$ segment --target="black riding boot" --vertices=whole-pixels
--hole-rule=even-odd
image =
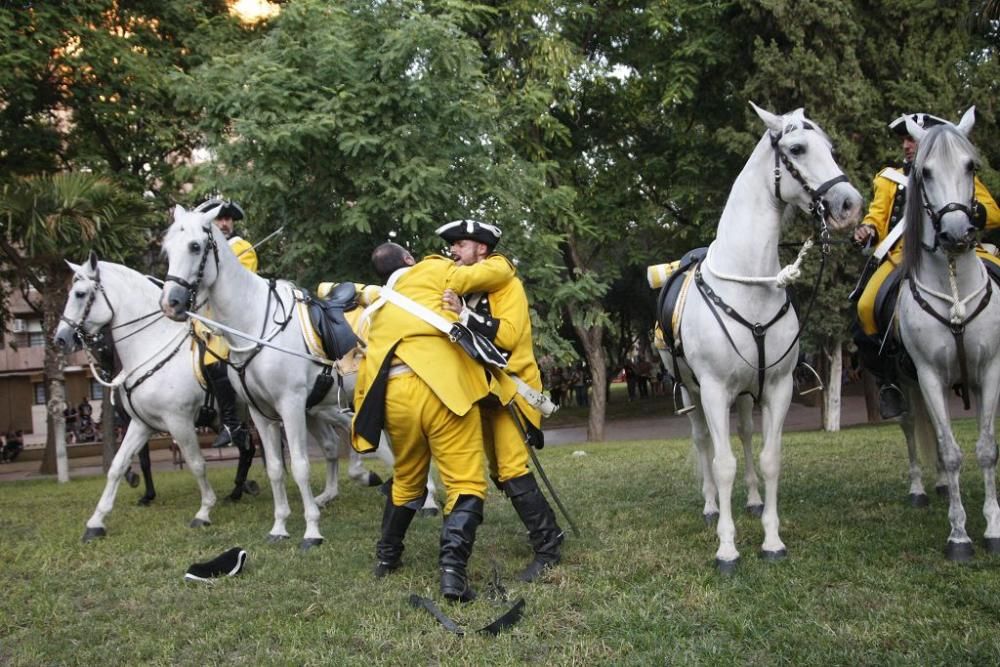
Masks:
[[[409,526],[416,513],[416,509],[406,506],[400,506],[394,505],[390,496],[386,500],[382,521],[382,529],[381,536],[376,546],[376,564],[374,570],[374,576],[379,579],[402,566],[401,558],[404,550],[404,539]]]
[[[450,513],[445,518],[441,533],[439,562],[441,569],[440,589],[445,598],[453,601],[468,602],[475,598],[476,594],[468,584],[466,569],[474,543],[477,529],[483,519],[484,500],[470,495],[461,495]]]
[[[857,346],[859,358],[863,366],[871,372],[875,379],[879,389],[879,411],[882,419],[891,419],[899,416],[907,410],[906,400],[896,383],[897,374],[896,361],[894,357],[895,346],[888,342],[884,347],[878,335],[872,336],[865,335],[859,330],[855,330],[854,341]]]
[[[226,365],[220,362],[206,366],[206,374],[208,378],[218,405],[221,427],[217,437],[212,446],[216,448],[220,448],[235,445],[242,448],[247,435],[246,428],[238,416],[237,409],[236,393],[228,377]]]
[[[503,490],[510,500],[528,532],[529,541],[535,553],[534,559],[518,576],[522,581],[531,582],[548,569],[560,562],[560,547],[565,535],[557,523],[555,514],[538,486],[533,473],[509,480],[503,484]]]

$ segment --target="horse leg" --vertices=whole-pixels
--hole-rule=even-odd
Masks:
[[[921,461],[918,455],[918,447],[917,422],[919,418],[917,414],[916,404],[919,398],[919,392],[913,388],[906,386],[905,391],[909,409],[903,412],[900,419],[900,427],[903,433],[907,448],[909,477],[910,481],[908,500],[911,507],[924,508],[929,506],[929,499],[925,491],[922,481]]]
[[[340,449],[343,439],[340,431],[315,418],[308,418],[307,424],[311,441],[315,443],[323,453],[326,473],[324,491],[314,499],[319,507],[324,507],[339,495],[339,457]],[[352,449],[352,456],[356,456]]]
[[[716,564],[722,574],[728,574],[734,571],[740,555],[735,545],[736,532],[731,509],[731,496],[736,473],[737,464],[731,448],[729,424],[729,408],[733,399],[719,381],[713,379],[704,381],[700,389],[700,403],[713,444],[714,452],[711,468],[718,491],[719,515],[716,533],[720,542],[716,554]]]
[[[694,409],[688,412],[692,433],[692,441],[696,456],[698,473],[701,478],[701,489],[704,501],[703,508],[703,520],[707,526],[715,525],[719,517],[718,492],[712,470],[712,448],[710,436],[704,413],[699,404],[695,404]]]
[[[208,480],[206,463],[202,454],[196,431],[192,427],[192,420],[185,419],[178,424],[169,424],[171,434],[181,451],[191,473],[196,479],[201,496],[201,506],[189,525],[193,528],[211,525],[210,513],[216,502],[216,495]]]
[[[744,459],[744,480],[747,492],[746,511],[754,517],[762,517],[764,505],[759,493],[759,484],[754,461],[752,435],[753,437],[753,398],[749,395],[738,396],[736,401],[738,412],[738,434],[743,447]]]
[[[152,434],[149,428],[139,420],[132,420],[126,432],[121,445],[116,453],[108,470],[106,485],[95,510],[86,523],[85,533],[82,538],[84,542],[89,542],[97,538],[106,536],[106,529],[104,525],[104,518],[112,510],[118,487],[133,455]]]
[[[949,499],[948,515],[951,528],[946,547],[946,556],[949,560],[961,562],[970,560],[973,554],[972,544],[965,527],[966,515],[960,496],[960,476],[962,453],[951,430],[946,395],[948,388],[943,386],[934,369],[929,366],[918,367],[918,378],[927,411],[936,433],[940,455],[948,481]]]
[[[309,484],[310,464],[306,447],[308,435],[304,413],[304,406],[301,402],[287,401],[279,412],[282,416],[289,447],[289,453],[292,475],[299,490],[303,506],[303,511],[306,527],[300,549],[304,551],[324,543],[319,528],[320,511],[315,501]]]
[[[764,530],[764,539],[761,549],[761,556],[766,560],[780,560],[787,556],[787,550],[779,535],[780,522],[778,517],[777,504],[781,459],[783,424],[790,404],[793,387],[792,375],[788,374],[784,377],[774,378],[770,386],[766,388],[764,399],[761,404],[763,445],[760,457],[760,464],[765,483],[764,510],[761,519]]]
[[[141,506],[147,506],[155,499],[156,495],[152,474],[149,444],[148,440],[139,451],[138,454],[139,463],[144,482],[145,493],[136,503]]]
[[[996,489],[996,470],[998,454],[994,423],[1000,389],[1000,365],[994,364],[995,370],[991,368],[982,382],[977,401],[979,409],[979,434],[976,447],[976,457],[983,472],[985,492],[983,512],[986,520],[986,529],[984,535],[985,546],[989,553],[1000,553],[1000,505],[998,505]]]
[[[274,522],[268,536],[267,541],[272,544],[290,537],[285,524],[290,513],[290,509],[284,484],[284,471],[279,449],[281,445],[281,423],[269,421],[259,412],[251,406],[251,414],[260,436],[265,454],[266,470],[271,487],[274,506]]]

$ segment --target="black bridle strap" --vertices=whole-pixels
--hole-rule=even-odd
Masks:
[[[987,275],[985,293],[974,311],[961,322],[953,322],[935,311],[932,307],[920,293],[912,276],[908,280],[913,298],[923,310],[944,325],[949,328],[956,342],[958,360],[960,369],[961,393],[964,409],[970,410],[969,387],[969,378],[967,358],[964,343],[964,332],[967,325],[972,321],[983,311],[990,301],[992,292],[991,280]]]
[[[771,142],[775,157],[774,162],[774,197],[780,201],[785,201],[781,198],[780,191],[781,165],[783,165],[792,177],[801,185],[812,201],[810,209],[820,220],[825,219],[826,207],[823,197],[834,185],[844,182],[849,182],[847,176],[843,173],[822,183],[818,188],[814,189],[810,186],[799,171],[785,154],[778,145],[782,135],[771,134]],[[811,125],[805,124],[804,129],[812,129]]]

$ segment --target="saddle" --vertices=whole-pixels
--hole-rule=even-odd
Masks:
[[[658,321],[662,330],[663,338],[667,349],[677,356],[682,356],[681,345],[677,337],[679,330],[675,325],[675,313],[679,306],[683,307],[683,299],[686,294],[693,268],[704,259],[707,253],[707,247],[693,249],[685,254],[663,284],[658,297],[657,306]]]
[[[354,284],[346,281],[333,288],[327,297],[320,298],[302,289],[298,289],[297,299],[304,307],[308,317],[308,322],[302,321],[304,332],[308,323],[315,337],[313,341],[308,340],[311,349],[315,343],[320,349],[325,357],[331,360],[338,360],[359,345],[359,340],[345,314],[346,311],[354,310],[358,305],[358,295]]]

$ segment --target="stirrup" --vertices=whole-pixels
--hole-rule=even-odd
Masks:
[[[809,364],[805,362],[800,362],[797,366],[797,368],[806,368],[812,375],[813,379],[815,379],[815,385],[805,390],[799,391],[799,396],[804,396],[808,394],[824,390],[824,385],[822,379],[816,370]]]
[[[679,382],[674,382],[672,390],[672,395],[674,406],[674,414],[679,415],[687,414],[689,412],[695,409],[695,405],[685,405],[683,399],[683,395],[681,391],[683,385]],[[676,407],[679,405],[683,406],[680,408]]]

